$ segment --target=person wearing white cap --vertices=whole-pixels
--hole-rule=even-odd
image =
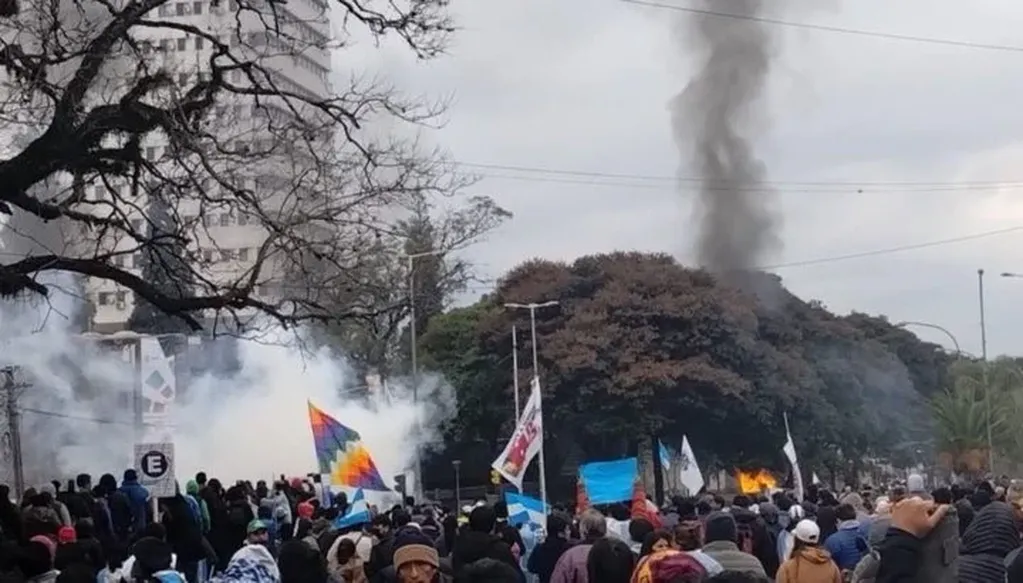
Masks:
[[[776,583],[842,583],[842,575],[838,568],[827,551],[819,546],[820,540],[820,529],[816,523],[810,520],[805,519],[798,522],[792,532],[794,546],[790,558],[785,561],[778,570],[776,578]]]

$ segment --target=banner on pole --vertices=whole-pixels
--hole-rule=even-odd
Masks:
[[[783,451],[787,458],[791,463],[793,474],[793,482],[794,488],[798,501],[802,502],[804,498],[804,488],[802,475],[800,469],[794,444],[789,427],[786,413],[784,419],[787,440],[783,447]]]
[[[521,413],[519,422],[508,443],[505,448],[492,465],[493,469],[521,491],[525,472],[532,460],[540,453],[543,439],[543,426],[540,387],[538,379],[534,378],[531,384],[531,393]]]
[[[687,489],[690,496],[695,496],[704,488],[705,484],[702,474],[690,444],[687,436],[684,435],[679,463],[680,468],[679,470],[680,480],[683,486]]]

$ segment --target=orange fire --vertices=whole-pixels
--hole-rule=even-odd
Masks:
[[[766,490],[777,488],[778,480],[765,469],[758,469],[747,471],[739,470],[736,474],[736,479],[741,493],[746,494],[759,494]]]

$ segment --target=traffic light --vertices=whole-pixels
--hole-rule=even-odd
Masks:
[[[394,491],[404,497],[406,493],[406,477],[404,474],[394,475]]]
[[[501,484],[502,475],[495,469],[492,469],[490,473],[490,480],[493,486],[497,486]]]

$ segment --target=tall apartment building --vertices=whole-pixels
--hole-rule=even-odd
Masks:
[[[165,3],[150,18],[191,25],[211,33],[240,54],[259,54],[258,63],[273,74],[273,83],[281,90],[315,99],[327,99],[330,95],[329,7],[326,0],[290,0],[286,1],[243,0],[246,6],[259,10],[262,16],[249,10],[240,10],[235,0],[182,0]],[[177,208],[178,220],[200,235],[193,250],[211,279],[239,277],[250,266],[266,236],[262,227],[250,217],[193,200]],[[209,40],[168,28],[140,29],[139,34],[150,34],[142,40],[178,79],[180,86],[187,87],[209,73],[205,70],[213,47]],[[109,332],[123,329],[135,305],[132,294],[106,280],[89,282],[86,292],[93,306],[94,331]],[[238,145],[247,140],[258,145],[258,116],[264,115],[270,106],[264,98],[258,111],[252,98],[235,96],[233,101],[217,102],[214,117],[224,120],[225,131],[233,131],[247,124],[255,129],[233,142]],[[289,188],[282,174],[254,163],[252,168],[240,168],[246,187],[254,190],[258,196],[271,195],[273,190]],[[159,137],[144,143],[144,157],[158,164],[168,144]],[[143,263],[142,254],[126,252],[113,260],[118,267],[140,270]],[[243,71],[235,70],[229,74],[228,81],[242,86],[247,82]],[[136,229],[145,229],[144,204],[138,204],[140,215],[131,221]],[[138,245],[132,241],[111,241],[113,248],[126,250]],[[206,179],[201,188],[216,190],[217,185]],[[86,188],[108,190],[110,185],[93,184]],[[126,183],[113,188],[129,188]]]

